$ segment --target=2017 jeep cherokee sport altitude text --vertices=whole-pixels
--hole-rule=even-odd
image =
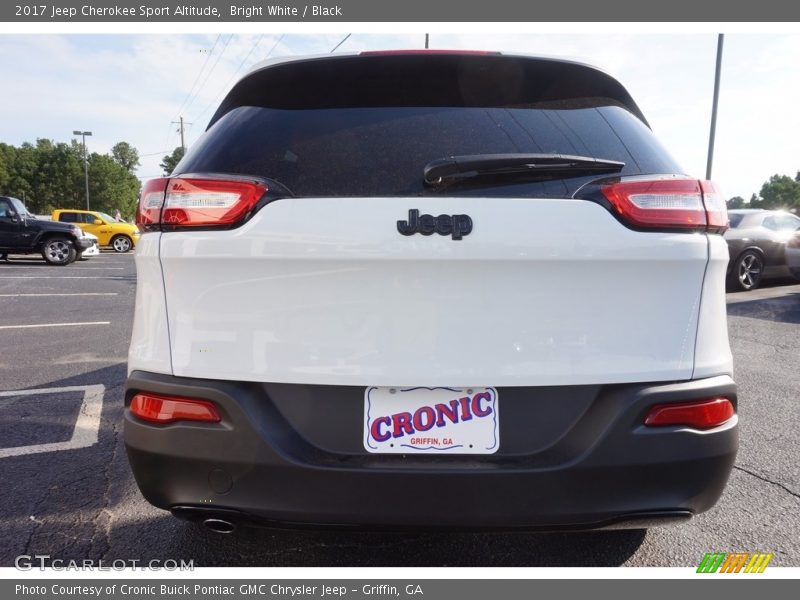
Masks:
[[[721,234],[728,224],[724,202],[710,183],[687,177],[657,142],[638,107],[618,81],[592,67],[572,62],[488,53],[409,51],[298,59],[261,64],[236,84],[172,176],[147,182],[140,198],[137,297],[126,394],[125,443],[136,480],[146,500],[179,516],[230,529],[235,522],[413,527],[567,527],[640,526],[689,517],[713,506],[726,484],[737,450],[737,400],[727,335],[724,283],[728,251]]]

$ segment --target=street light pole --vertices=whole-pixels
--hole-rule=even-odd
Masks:
[[[90,210],[89,195],[88,170],[88,161],[87,154],[85,137],[93,135],[91,131],[84,131],[74,130],[72,135],[79,135],[82,137],[83,157],[85,176],[85,184],[86,206],[86,211]]]
[[[718,34],[714,88],[712,106],[712,111],[707,159],[706,179],[710,181],[711,177],[714,151],[716,127],[721,73],[721,67],[723,50],[724,34]]]

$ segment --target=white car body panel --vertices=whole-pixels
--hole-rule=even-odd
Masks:
[[[167,321],[167,315],[162,274],[159,258],[159,240],[162,233],[148,233],[141,236],[136,248],[135,259],[137,274],[137,281],[134,319],[128,361],[128,373],[137,369],[166,374],[172,373]]]
[[[728,337],[725,281],[729,255],[727,243],[721,235],[708,235],[709,245],[709,261],[704,280],[696,347],[695,352],[695,368],[692,375],[693,379],[723,375],[733,376],[733,360]]]
[[[86,258],[100,255],[99,243],[99,238],[96,236],[87,232],[83,232],[83,236],[90,239],[94,241],[94,245],[87,249],[83,251],[81,257]]]
[[[508,386],[568,385],[685,380],[700,372],[710,375],[731,372],[727,337],[708,342],[725,329],[724,307],[700,302],[710,243],[706,234],[637,232],[624,227],[602,206],[582,199],[418,198],[303,198],[274,201],[239,228],[227,231],[166,232],[160,235],[160,257],[167,300],[166,308],[155,246],[160,234],[145,234],[136,250],[139,285],[129,370],[168,372],[171,345],[172,375],[228,380],[341,385]],[[446,236],[400,236],[395,222],[407,218],[410,207],[432,214],[470,214],[475,226],[462,241]],[[723,285],[724,267],[715,242],[715,255],[706,278],[706,292],[725,297],[714,287]],[[694,369],[697,329],[704,339],[697,346],[705,360]],[[717,323],[698,327],[698,315]]]

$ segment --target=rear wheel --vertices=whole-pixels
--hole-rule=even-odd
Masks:
[[[738,290],[749,291],[758,287],[762,278],[764,264],[763,259],[759,253],[752,250],[748,250],[739,256],[731,272],[732,278],[732,283]]]
[[[127,252],[131,249],[132,245],[132,240],[127,236],[123,235],[119,235],[114,237],[111,241],[111,245],[116,252],[123,253]]]
[[[69,264],[75,260],[77,256],[77,252],[73,244],[68,238],[62,237],[52,237],[45,241],[42,248],[42,255],[45,261],[49,264],[59,266],[64,266]]]

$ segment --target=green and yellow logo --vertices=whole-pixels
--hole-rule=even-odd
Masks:
[[[699,573],[763,573],[773,557],[773,553],[706,553],[699,565],[696,572]]]

